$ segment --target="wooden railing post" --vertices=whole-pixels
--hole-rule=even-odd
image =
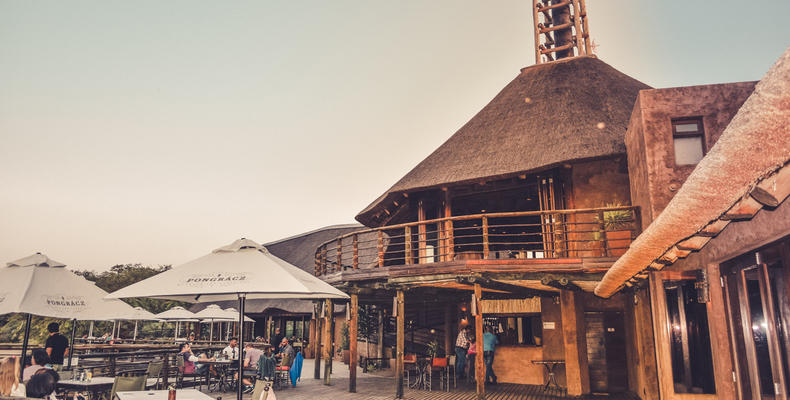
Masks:
[[[597,214],[598,224],[598,230],[604,256],[609,256],[609,251],[607,242],[606,237],[606,231],[604,217],[604,212],[600,210]]]
[[[168,386],[168,380],[170,371],[169,360],[169,353],[165,352],[163,355],[162,379],[162,388],[167,388]]]
[[[488,217],[483,215],[482,220],[482,228],[483,250],[483,259],[489,259],[489,242],[488,221]]]
[[[379,230],[378,232],[377,230],[378,235],[377,240],[378,240],[377,244],[378,258],[378,267],[381,267],[380,268],[384,266],[384,252],[383,235],[383,231]]]
[[[447,233],[446,231],[448,245],[447,250],[447,257],[448,257],[447,261],[453,261],[455,253],[454,252],[454,242],[453,221],[448,219],[447,224]]]
[[[354,234],[352,237],[353,254],[352,261],[352,268],[356,270],[357,268],[358,270],[358,235]]]
[[[342,266],[342,239],[338,239],[337,241],[336,256],[336,271],[341,271],[341,273],[343,269]]]
[[[404,226],[404,256],[405,264],[408,265],[414,264],[413,259],[412,249],[411,236],[411,226]],[[419,259],[418,262],[419,264]]]

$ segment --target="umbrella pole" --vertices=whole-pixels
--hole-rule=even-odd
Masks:
[[[238,369],[237,392],[237,400],[242,400],[243,384],[242,385],[243,377],[243,373],[244,369],[243,364],[244,357],[242,356],[244,347],[244,339],[242,333],[239,337],[239,348],[240,348],[238,360]],[[239,326],[243,326],[244,315],[245,309],[245,304],[246,294],[242,293],[238,293],[239,307]]]
[[[136,341],[138,330],[138,321],[135,321],[135,324],[133,337],[133,341]]]
[[[72,321],[72,326],[70,346],[68,357],[67,365],[67,369],[71,369],[72,363],[72,356],[75,350],[75,333],[76,329],[77,321],[78,320],[74,319]]]
[[[26,319],[25,329],[24,333],[22,351],[21,355],[22,363],[20,364],[24,365],[28,344],[32,319],[32,314],[28,313]],[[22,368],[20,368],[20,381],[22,378]]]
[[[90,321],[90,323],[88,335],[89,338],[92,338],[93,336],[94,321]]]
[[[212,321],[209,323],[210,327],[210,336],[209,341],[212,342],[213,342],[213,334],[214,322]]]

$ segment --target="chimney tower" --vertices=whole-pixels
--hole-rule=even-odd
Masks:
[[[572,57],[592,54],[590,47],[589,29],[586,11],[585,0],[533,0],[533,10],[536,64]]]

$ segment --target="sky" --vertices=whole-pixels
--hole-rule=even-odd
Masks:
[[[331,1],[120,1],[0,0],[0,264],[40,251],[74,269],[105,270],[116,264],[179,265],[243,236],[265,243],[328,225],[354,222],[354,216],[454,133],[525,67],[534,64],[531,0]],[[790,43],[790,1],[764,0],[757,9],[740,1],[666,0],[587,0],[590,29],[598,57],[621,71],[656,88],[759,79]]]

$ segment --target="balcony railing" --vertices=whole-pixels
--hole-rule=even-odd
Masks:
[[[399,265],[425,264],[463,260],[496,259],[544,259],[598,257],[615,257],[623,254],[637,235],[641,225],[638,207],[625,206],[586,209],[489,213],[448,217],[357,231],[339,237],[320,245],[315,254],[315,272],[317,276],[350,269],[375,268]]]

